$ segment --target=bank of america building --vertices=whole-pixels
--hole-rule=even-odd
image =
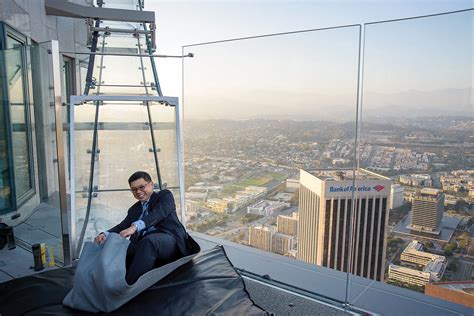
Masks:
[[[300,195],[298,233],[298,251],[297,258],[306,262],[343,271],[350,270],[353,274],[380,281],[384,280],[384,273],[386,246],[386,229],[388,221],[391,179],[359,168],[355,174],[355,183],[352,170],[329,170],[309,172],[300,169]],[[353,205],[355,199],[354,222],[352,238],[353,246],[350,254],[350,228],[351,210]],[[352,256],[351,267],[347,267],[348,255]]]

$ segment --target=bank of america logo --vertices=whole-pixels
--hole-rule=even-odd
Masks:
[[[381,185],[377,185],[373,187],[377,192],[379,192],[385,188],[385,187]]]

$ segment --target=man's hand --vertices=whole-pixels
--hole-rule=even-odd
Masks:
[[[126,238],[134,234],[137,230],[137,228],[135,224],[132,224],[130,227],[120,232],[120,236]]]
[[[101,244],[105,242],[106,241],[106,237],[105,234],[102,233],[98,235],[94,240],[95,243],[100,245]]]

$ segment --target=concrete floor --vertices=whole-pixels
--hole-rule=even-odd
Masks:
[[[34,271],[33,268],[34,264],[32,252],[28,251],[23,248],[18,246],[14,249],[9,250],[6,246],[0,251],[0,283],[16,278],[22,277],[28,275],[41,272],[46,270],[55,269],[48,267],[41,271]]]

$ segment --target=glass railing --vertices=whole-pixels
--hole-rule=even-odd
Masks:
[[[396,21],[228,40],[183,46],[183,54],[193,53],[195,58],[183,61],[184,149],[187,228],[194,231],[348,273],[346,289],[331,293],[331,298],[356,306],[362,306],[363,292],[368,284],[388,283],[422,292],[426,287],[410,283],[410,276],[400,276],[395,264],[421,272],[430,284],[439,281],[470,280],[469,245],[471,217],[469,210],[474,170],[472,131],[473,108],[472,89],[472,10]],[[416,232],[411,224],[413,202],[424,187],[443,190],[444,202],[433,215],[438,221],[439,238],[425,230]],[[435,272],[409,261],[407,246],[416,240],[423,243],[414,255],[441,259]]]
[[[350,207],[342,206],[337,199],[329,202],[320,194],[324,190],[318,170],[337,176],[339,170],[347,173],[347,186],[353,186],[352,168],[354,164],[360,26],[345,27],[289,33],[187,46],[183,47],[183,54],[194,53],[194,58],[184,62],[184,116],[186,200],[187,227],[192,230],[307,262],[345,271],[349,236]],[[322,247],[335,237],[336,241],[330,248],[332,258]],[[345,301],[345,292],[343,286],[341,291],[330,298]]]
[[[71,142],[74,146],[75,199],[74,204],[75,241],[79,251],[84,241],[90,241],[101,232],[118,224],[126,215],[128,209],[135,201],[129,189],[128,178],[136,171],[141,170],[146,171],[151,175],[157,189],[170,189],[179,192],[176,106],[153,101],[129,101],[133,96],[123,96],[119,101],[107,100],[107,96],[103,96],[104,100],[96,101],[87,101],[74,106],[74,133]],[[180,194],[175,194],[178,207],[178,214],[180,214],[179,205]],[[83,100],[88,100],[87,96],[82,96]],[[95,147],[96,154],[91,158]]]
[[[473,107],[473,68],[472,64],[473,48],[473,11],[386,22],[365,24],[363,87],[358,154],[360,167],[390,178],[392,184],[389,205],[390,212],[386,222],[383,265],[383,282],[424,293],[438,281],[450,282],[471,281],[468,239],[473,236],[469,229],[473,216],[469,212],[469,191],[474,189],[470,184],[474,178],[474,161],[471,156],[474,148],[472,137],[474,112]],[[351,298],[353,304],[358,305],[356,289]]]

